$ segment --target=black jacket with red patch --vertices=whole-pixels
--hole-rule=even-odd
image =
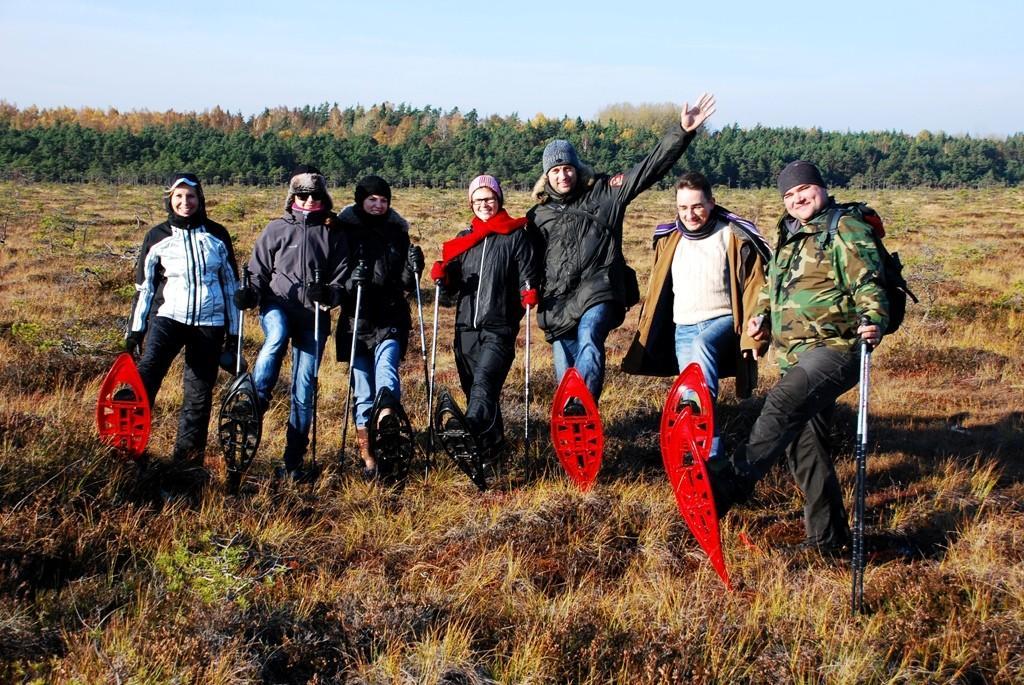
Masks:
[[[627,205],[642,192],[664,177],[684,152],[695,134],[685,132],[679,124],[673,126],[646,157],[626,173],[614,176],[594,175],[589,168],[580,169],[575,189],[567,197],[559,198],[551,194],[543,174],[535,186],[534,193],[537,203],[527,214],[529,221],[527,228],[543,270],[541,300],[538,310],[538,322],[549,342],[571,331],[590,307],[607,302],[617,305],[619,310],[616,326],[622,323],[626,309],[639,301],[639,290],[635,273],[628,266],[622,254],[623,219]]]

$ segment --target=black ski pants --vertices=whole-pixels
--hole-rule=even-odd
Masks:
[[[848,351],[823,346],[807,350],[769,392],[747,442],[735,456],[736,471],[755,482],[764,477],[777,460],[785,454],[792,474],[805,499],[804,520],[807,541],[814,544],[844,544],[849,541],[849,528],[840,486],[831,456],[830,426],[837,398],[856,385],[859,379],[859,361],[856,348]]]
[[[212,393],[216,380],[225,331],[223,326],[191,326],[158,315],[151,320],[144,342],[144,351],[138,369],[152,406],[163,381],[174,359],[185,348],[185,364],[183,376],[183,402],[180,412],[179,425],[174,450],[174,459],[186,459],[201,456],[205,450],[212,404]]]
[[[466,417],[483,447],[488,447],[499,443],[505,435],[500,406],[500,394],[515,357],[515,335],[486,330],[457,330],[455,337],[455,358],[461,385],[467,399]]]

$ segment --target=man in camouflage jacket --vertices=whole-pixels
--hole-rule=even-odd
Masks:
[[[840,487],[830,453],[830,424],[837,398],[857,384],[859,373],[859,338],[876,347],[888,322],[888,300],[879,279],[880,259],[869,225],[854,215],[844,214],[832,236],[828,225],[836,208],[818,169],[810,162],[796,161],[787,165],[779,175],[779,187],[787,213],[779,222],[777,245],[755,316],[748,322],[747,333],[756,340],[772,340],[779,354],[782,377],[768,395],[747,442],[711,480],[720,517],[733,505],[748,499],[756,483],[784,453],[794,478],[805,497],[805,546],[832,554],[847,547],[850,533]]]

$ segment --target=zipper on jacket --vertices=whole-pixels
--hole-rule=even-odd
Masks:
[[[303,263],[301,289],[302,297],[301,299],[303,308],[306,308],[308,275],[308,250],[310,238],[307,223],[308,213],[302,211],[302,227]],[[315,306],[312,313],[317,314]]]
[[[487,243],[488,238],[485,236],[481,254],[480,265],[478,275],[478,284],[474,309],[473,327],[478,329],[478,317],[480,306],[480,297],[484,280],[484,261],[486,253]]]
[[[195,229],[182,229],[186,264],[186,307],[185,318],[188,325],[197,325],[200,312],[200,289],[202,285],[202,278],[193,233]]]

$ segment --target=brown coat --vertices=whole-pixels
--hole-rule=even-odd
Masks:
[[[676,358],[674,341],[675,329],[672,314],[673,293],[671,268],[676,248],[683,236],[676,230],[656,238],[654,248],[654,263],[646,296],[639,314],[638,330],[621,366],[624,372],[637,375],[674,376],[680,372]],[[721,377],[736,376],[736,395],[741,398],[749,397],[757,385],[757,363],[752,354],[742,354],[756,349],[760,357],[767,351],[768,343],[757,343],[746,332],[746,320],[756,309],[758,295],[765,282],[764,259],[754,241],[735,224],[728,224],[732,234],[728,243],[727,254],[734,328],[740,339],[733,363],[723,362]]]

